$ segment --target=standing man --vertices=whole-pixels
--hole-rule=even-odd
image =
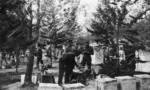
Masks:
[[[109,48],[110,47],[106,46],[104,48],[103,54],[104,52],[104,64],[106,64],[110,62],[109,53]]]
[[[91,55],[95,54],[94,53],[93,49],[90,45],[89,47],[89,42],[86,42],[83,50],[83,60],[81,64],[83,66],[85,66],[86,63],[88,67],[88,70],[91,70],[91,62],[92,58],[91,60]]]
[[[123,46],[121,46],[119,50],[119,58],[120,62],[124,60],[125,60],[125,53],[123,49]]]
[[[75,63],[76,49],[73,45],[73,44],[72,40],[69,40],[68,43],[69,44],[65,47],[63,55],[60,59],[59,62],[59,75],[58,84],[61,85],[62,83],[63,74],[65,73],[65,83],[69,83],[71,80],[71,76],[75,65],[78,66],[76,62]]]
[[[139,49],[137,50],[135,50],[135,58],[138,63],[140,61],[140,57],[141,53]]]
[[[42,54],[43,53],[41,47],[39,45],[37,53],[37,68],[39,68],[39,61],[43,66]]]
[[[2,52],[0,50],[0,63],[2,60]],[[0,67],[1,69],[2,67],[2,62]]]
[[[2,54],[1,60],[2,58],[1,63],[2,64],[4,60],[7,66],[8,63],[6,57],[6,53],[7,55],[6,51],[3,51]]]
[[[47,57],[50,59],[50,63],[49,68],[53,67],[52,66],[52,60],[53,62],[52,57],[52,49],[51,48],[53,47],[49,46],[49,48],[47,50]]]

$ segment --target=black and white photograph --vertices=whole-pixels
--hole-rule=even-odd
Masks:
[[[150,90],[150,0],[0,0],[0,90]]]

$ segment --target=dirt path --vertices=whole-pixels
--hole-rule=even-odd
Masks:
[[[1,73],[14,72],[16,72],[16,68],[13,68],[9,69],[0,69],[0,73]],[[23,72],[26,68],[26,65],[21,65],[20,67],[19,65],[18,72],[23,70]]]

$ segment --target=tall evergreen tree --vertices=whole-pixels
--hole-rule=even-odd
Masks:
[[[125,1],[127,2],[115,2],[111,4],[106,4],[102,5],[105,6],[102,8],[100,4],[97,10],[97,13],[94,14],[95,19],[92,20],[91,29],[87,28],[88,31],[90,32],[99,39],[102,43],[107,44],[118,44],[119,42],[119,40],[123,40],[124,39],[128,42],[132,43],[132,44],[137,42],[139,41],[136,36],[138,35],[137,30],[133,29],[132,26],[139,20],[140,20],[143,15],[145,15],[148,10],[150,10],[150,8],[145,9],[144,11],[140,12],[135,16],[129,16],[133,19],[130,22],[130,23],[125,22],[126,17],[130,12],[129,10],[128,12],[127,6],[132,4],[133,5],[136,3],[129,1]]]
[[[70,6],[67,8],[63,8],[67,4],[63,5],[65,4],[60,4],[59,6],[55,5],[50,5],[52,6],[46,7],[44,5],[43,9],[44,15],[45,13],[43,20],[42,18],[43,31],[41,37],[50,39],[50,43],[54,44],[55,45],[61,44],[65,42],[69,38],[74,36],[74,31],[76,30],[77,26],[76,17],[76,13],[78,6],[78,4],[75,4],[75,6],[73,2],[72,6]],[[44,30],[49,32],[48,36],[46,31],[44,34]],[[51,4],[49,1],[47,2],[45,2],[48,6],[48,2]],[[68,2],[66,3],[70,3],[72,2]],[[61,1],[64,2],[66,1]]]
[[[136,37],[140,34],[137,31],[137,29],[133,28],[134,24],[137,23],[138,20],[141,20],[141,17],[147,13],[150,9],[150,8],[146,8],[146,9],[140,12],[135,16],[129,15],[130,12],[127,8],[129,5],[133,5],[137,2],[133,2],[129,0],[130,1],[123,1],[115,2],[108,4],[99,5],[98,10],[97,8],[97,13],[94,14],[94,19],[92,20],[91,29],[89,28],[87,28],[88,31],[92,33],[92,35],[96,37],[98,40],[106,45],[110,45],[115,46],[115,49],[117,53],[114,54],[118,57],[119,57],[119,46],[120,40],[124,41],[125,45],[124,50],[125,48],[126,57],[125,64],[120,63],[119,58],[115,60],[116,61],[118,62],[114,63],[114,60],[106,65],[102,66],[103,67],[102,72],[110,76],[120,75],[121,74],[125,74],[128,67],[130,71],[131,70],[135,69],[135,62],[131,61],[134,57],[135,43],[136,45],[139,43],[139,39]],[[128,15],[132,18],[130,22],[129,23],[125,22],[126,18]],[[115,67],[111,70],[113,71],[108,72],[114,65],[118,67]],[[127,48],[126,45],[127,45],[128,45]],[[128,46],[130,45],[132,45],[132,46]],[[101,7],[102,6],[104,7]]]
[[[15,52],[17,57],[16,71],[17,73],[17,69],[19,62],[19,51],[22,49],[26,49],[30,42],[30,41],[27,40],[28,34],[28,28],[26,27],[28,23],[28,19],[27,21],[26,16],[24,9],[25,9],[25,1],[23,0],[1,0],[0,3],[0,18],[1,16],[0,21],[0,50],[4,50],[8,52],[12,52],[13,51]]]

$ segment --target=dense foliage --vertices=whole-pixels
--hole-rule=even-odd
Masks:
[[[136,2],[132,2],[129,1],[125,2],[121,2],[122,3],[120,7],[120,2],[115,2],[110,4],[104,4],[99,5],[98,10],[97,8],[97,13],[94,14],[94,18],[91,25],[91,28],[87,28],[88,31],[92,34],[96,41],[99,41],[105,45],[103,46],[106,46],[110,48],[114,48],[110,51],[109,50],[109,55],[107,59],[108,62],[101,65],[102,68],[101,73],[105,74],[112,77],[119,75],[123,75],[130,74],[130,72],[134,71],[135,67],[135,50],[140,49],[144,46],[143,45],[140,41],[139,36],[141,33],[137,30],[139,29],[134,27],[134,26],[137,21],[140,20],[143,15],[145,15],[149,8],[146,9],[140,12],[135,16],[129,15],[130,13],[130,12],[127,8],[127,6],[136,4]],[[125,57],[126,56],[124,61],[119,61],[118,58],[119,50],[118,52],[119,46],[119,44],[123,44],[125,53]],[[129,21],[131,22],[125,22],[128,14],[132,19]],[[112,56],[111,58],[109,57]]]
[[[25,6],[25,1],[23,0],[1,0],[0,2],[0,6],[1,10],[0,15],[1,19],[0,17],[0,45],[1,49],[5,50],[9,50],[12,51],[16,49],[17,48],[24,49],[28,48],[26,47],[31,44],[29,40],[28,41],[29,27],[28,29],[29,24],[28,24],[29,22],[27,18],[26,17],[25,7],[24,4]]]
[[[41,33],[40,37],[48,40],[49,43],[56,45],[62,44],[68,40],[69,39],[73,39],[73,38],[75,34],[74,31],[75,33],[76,28],[78,28],[77,25],[76,18],[76,14],[78,6],[78,3],[76,2],[74,3],[70,1],[71,2],[61,1],[62,4],[56,5],[54,4],[52,5],[52,2],[48,1],[45,1],[43,5],[41,7],[43,15],[43,17],[41,23],[42,28],[41,29]],[[66,8],[64,7],[68,5],[69,4],[73,5],[71,6]],[[50,4],[51,6],[49,6]],[[64,3],[66,4],[63,4]]]

